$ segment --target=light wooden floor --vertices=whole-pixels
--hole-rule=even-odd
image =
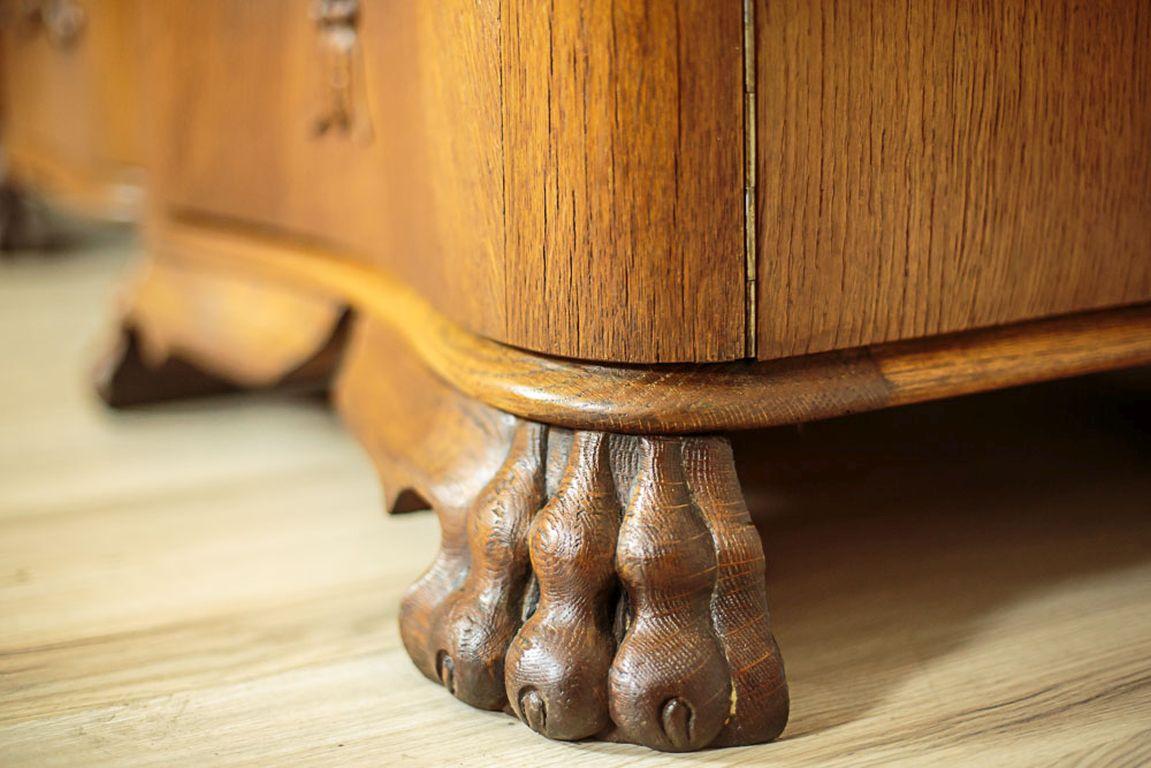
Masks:
[[[430,514],[385,519],[369,464],[321,404],[273,398],[241,398],[113,415],[98,408],[85,387],[85,371],[126,246],[113,242],[63,257],[0,264],[0,765],[636,766],[641,765],[1133,765],[1151,763],[1151,414],[1147,376],[1048,386],[752,435],[740,440],[743,476],[768,546],[772,607],[793,690],[793,719],[782,742],[760,747],[670,757],[622,745],[549,743],[503,715],[473,712],[415,673],[399,646],[394,616],[399,595],[431,556],[438,531]]]

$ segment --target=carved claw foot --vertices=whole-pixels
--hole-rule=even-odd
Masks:
[[[134,333],[106,368],[109,400],[124,404],[171,393],[155,377],[185,359],[238,386],[267,387],[330,373],[340,360],[334,395],[341,411],[378,466],[388,507],[397,512],[424,500],[436,509],[442,525],[442,546],[432,565],[404,596],[400,619],[403,643],[419,670],[463,701],[480,708],[507,711],[550,739],[615,739],[670,751],[759,743],[777,737],[787,721],[788,693],[766,610],[763,551],[741,495],[728,441],[717,437],[649,437],[560,429],[514,416],[467,395],[436,375],[413,350],[410,336],[367,315],[346,319],[341,302],[171,259],[154,261],[144,273],[123,316]],[[428,318],[432,331],[455,339],[447,324]],[[412,300],[399,298],[406,313]]]
[[[407,593],[401,608],[401,631],[406,648],[421,671],[463,701],[482,709],[509,710],[534,730],[553,739],[608,738],[674,751],[765,742],[781,733],[788,715],[788,694],[780,659],[767,616],[762,548],[743,501],[727,440],[716,437],[640,437],[559,430],[520,420],[503,464],[469,506],[438,509],[443,527],[442,548],[430,569]]]

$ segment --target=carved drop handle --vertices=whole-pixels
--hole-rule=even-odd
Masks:
[[[320,64],[325,74],[319,114],[311,123],[311,133],[319,138],[332,132],[363,139],[371,136],[364,103],[357,106],[357,91],[362,88],[362,63],[359,59],[359,38],[360,6],[359,0],[314,0],[311,14],[318,31]]]

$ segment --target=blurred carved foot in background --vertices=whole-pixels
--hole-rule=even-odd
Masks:
[[[339,363],[349,320],[340,305],[279,286],[262,284],[164,262],[148,263],[126,296],[118,327],[97,365],[94,375],[96,392],[108,405],[118,408],[253,389],[287,389],[304,392],[325,391]]]

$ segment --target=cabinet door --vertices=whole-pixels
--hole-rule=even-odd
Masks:
[[[758,94],[758,354],[771,358],[991,326],[1045,316],[1151,300],[1151,17],[1146,0],[998,0],[991,2],[964,0],[757,0]]]

